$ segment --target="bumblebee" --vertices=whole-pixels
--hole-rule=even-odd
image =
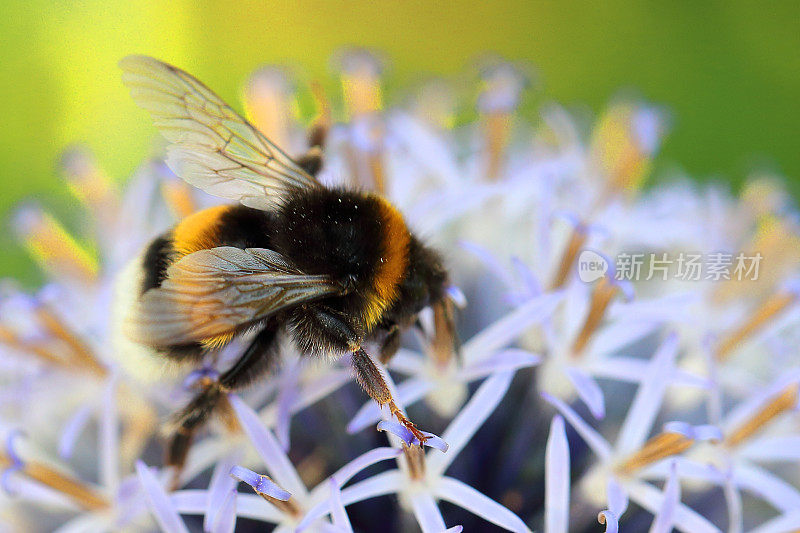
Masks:
[[[383,197],[371,193],[322,186],[314,177],[321,164],[321,146],[315,146],[303,157],[293,160],[199,81],[182,70],[149,57],[131,56],[120,61],[124,80],[137,104],[150,112],[158,129],[169,140],[166,162],[175,173],[189,183],[213,195],[238,202],[193,213],[150,244],[141,255],[135,296],[123,322],[127,339],[169,360],[198,364],[209,352],[218,351],[238,336],[255,331],[253,338],[232,366],[214,380],[207,380],[192,401],[176,417],[167,455],[167,464],[182,467],[194,433],[206,422],[228,392],[245,387],[269,372],[278,358],[279,339],[287,334],[304,354],[341,356],[349,353],[357,381],[369,396],[386,407],[422,444],[427,438],[398,408],[378,366],[364,350],[364,342],[375,342],[385,363],[398,349],[401,332],[415,323],[418,313],[428,305],[445,308],[448,275],[439,254],[412,234],[399,211]]]

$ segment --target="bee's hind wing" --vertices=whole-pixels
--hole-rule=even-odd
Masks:
[[[200,81],[182,70],[147,56],[128,56],[119,63],[124,72],[122,77],[136,103],[151,113],[156,126],[172,144],[168,148],[167,165],[178,175],[189,183],[213,195],[238,201],[247,206],[264,210],[276,208],[293,190],[320,187],[319,183],[277,146],[269,140]]]
[[[242,249],[231,247],[218,247],[198,251],[181,258],[168,268],[166,278],[160,287],[148,290],[139,300],[126,320],[126,334],[137,343],[153,346],[173,346],[199,342],[210,346],[223,344],[242,328],[281,310],[330,295],[343,293],[343,287],[327,276],[304,274],[295,268],[279,253],[266,249]]]

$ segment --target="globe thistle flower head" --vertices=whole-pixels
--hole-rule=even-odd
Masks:
[[[0,284],[0,485],[0,516],[22,531],[247,531],[273,527],[275,531],[468,530],[623,531],[647,526],[652,531],[784,531],[800,527],[797,423],[799,311],[797,304],[796,208],[773,179],[754,179],[737,198],[723,188],[675,182],[644,187],[667,127],[662,109],[638,100],[614,101],[588,134],[581,120],[555,103],[541,107],[541,122],[533,128],[518,110],[530,80],[529,68],[500,60],[487,64],[470,92],[450,80],[434,80],[400,105],[383,83],[384,59],[370,51],[349,48],[334,59],[342,94],[327,94],[291,69],[266,66],[244,83],[244,108],[251,123],[290,155],[309,165],[321,162],[320,182],[378,192],[397,206],[414,232],[441,252],[450,275],[442,298],[417,314],[388,360],[371,359],[394,399],[381,408],[353,384],[350,356],[316,361],[284,338],[275,349],[282,355],[266,377],[236,391],[221,386],[215,416],[193,436],[182,468],[165,466],[163,426],[199,392],[219,384],[255,336],[253,331],[187,365],[171,365],[125,342],[113,319],[122,295],[136,296],[138,288],[118,282],[149,242],[182,219],[224,201],[193,189],[157,157],[146,159],[127,182],[106,175],[86,149],[68,149],[60,166],[88,224],[73,233],[36,203],[20,205],[12,222],[19,239],[48,277],[45,287],[31,292],[10,281]],[[316,117],[301,125],[297,94],[313,95]],[[364,343],[365,354],[381,354],[381,339]],[[456,115],[477,105],[475,120]]]

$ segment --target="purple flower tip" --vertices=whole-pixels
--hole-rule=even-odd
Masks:
[[[16,451],[15,446],[15,442],[18,437],[22,437],[25,435],[23,431],[19,429],[14,429],[7,434],[5,441],[5,452],[10,459],[14,467],[21,467],[24,463]]]
[[[783,284],[781,288],[784,291],[789,293],[796,298],[800,297],[800,279],[796,278],[792,278]]]
[[[588,227],[577,214],[567,211],[560,210],[551,214],[550,221],[552,223],[559,219],[563,219],[572,226],[577,231],[584,233],[588,232]]]
[[[664,119],[663,114],[656,109],[651,107],[644,107],[637,110],[632,119],[632,130],[642,150],[648,155],[652,155],[658,150],[663,132],[664,128]]]
[[[15,473],[20,470],[21,467],[17,466],[11,466],[3,471],[0,475],[0,486],[7,495],[11,497],[15,496],[17,492],[11,488],[10,481],[10,477]]]
[[[685,422],[679,421],[667,422],[663,427],[664,432],[676,433],[680,434],[689,439],[697,441],[709,441],[718,442],[723,439],[722,431],[718,427],[711,425],[702,425],[694,426]]]
[[[183,381],[182,385],[185,390],[189,390],[202,379],[207,378],[215,381],[219,376],[219,372],[215,369],[210,367],[204,367],[190,372]]]
[[[48,283],[39,290],[37,296],[39,301],[32,300],[33,305],[39,305],[40,302],[56,302],[60,299],[64,298],[64,287],[61,286],[55,283]]]
[[[403,440],[406,445],[410,446],[415,443],[416,440],[411,432],[403,425],[394,421],[384,420],[378,423],[377,428],[380,431],[386,431],[391,433]]]
[[[377,430],[390,432],[398,437],[408,446],[419,445],[420,441],[401,423],[391,420],[383,420],[377,426]],[[437,449],[444,453],[448,450],[449,446],[444,440],[432,433],[422,431],[427,438],[423,445]]]
[[[33,231],[43,219],[43,213],[40,207],[35,204],[30,203],[22,206],[17,209],[13,217],[13,225],[18,235],[24,237]]]
[[[14,446],[16,438],[25,435],[20,429],[14,429],[7,436],[5,446],[6,454],[11,462],[10,466],[4,470],[0,476],[0,486],[7,494],[11,496],[15,495],[15,491],[11,489],[9,481],[11,476],[22,469],[24,465],[22,460],[16,451]]]
[[[548,402],[549,403],[553,404],[553,402],[555,399],[551,394],[543,391],[541,391],[540,394],[541,398]]]
[[[271,498],[283,501],[287,501],[292,497],[290,493],[282,489],[266,476],[262,475],[240,466],[234,466],[229,473],[233,478],[246,483],[251,486],[256,493],[260,495],[265,495]]]
[[[629,281],[625,280],[617,280],[613,275],[611,278],[612,283],[617,286],[622,294],[625,301],[629,302],[635,299],[635,292],[633,286]]]
[[[614,513],[609,510],[604,510],[598,513],[598,522],[601,524],[605,524],[606,528],[606,533],[617,533],[619,529],[618,522],[618,517]]]
[[[467,301],[466,297],[462,291],[456,286],[451,285],[446,288],[446,293],[448,297],[458,308],[462,309],[467,306]]]
[[[432,433],[423,431],[423,434],[428,438],[424,444],[429,447],[434,448],[442,452],[442,453],[446,453],[450,446],[442,439],[438,436]],[[417,442],[416,438],[414,442]]]

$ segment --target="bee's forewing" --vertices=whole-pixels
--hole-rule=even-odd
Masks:
[[[167,164],[178,175],[191,184],[216,196],[236,200],[247,206],[266,210],[276,207],[292,190],[316,187],[320,184],[302,169],[287,155],[238,114],[201,82],[180,69],[146,56],[128,56],[119,62],[123,72],[123,81],[129,88],[136,103],[150,112],[157,127],[172,144],[168,148]]]
[[[153,346],[172,346],[199,342],[214,345],[218,339],[228,339],[240,328],[283,309],[339,292],[341,288],[328,277],[321,275],[307,275],[295,269],[279,253],[264,249],[242,249],[231,247],[219,247],[195,252],[180,259],[168,268],[166,278],[160,287],[147,291],[135,306],[127,320],[126,333],[135,342]]]

